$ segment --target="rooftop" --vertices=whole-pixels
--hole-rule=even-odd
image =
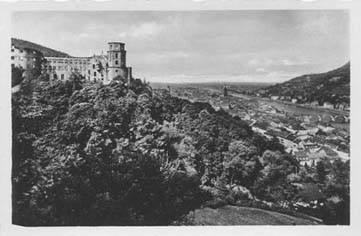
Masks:
[[[124,43],[120,42],[108,42],[108,44],[117,44],[126,45]]]

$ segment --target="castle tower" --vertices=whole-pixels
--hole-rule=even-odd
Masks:
[[[120,42],[109,42],[108,45],[109,45],[109,49],[107,53],[108,59],[108,74],[107,79],[110,80],[120,75],[123,79],[127,79],[128,75],[128,71],[126,65],[126,51],[124,48],[125,44]]]

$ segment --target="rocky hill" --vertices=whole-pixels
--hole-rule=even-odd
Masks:
[[[345,103],[349,104],[350,100],[350,61],[344,65],[334,70],[318,74],[309,74],[300,76],[285,82],[268,87],[262,91],[264,96],[279,96],[283,100],[288,100],[297,99],[298,103],[316,102],[320,105],[326,102],[336,105],[341,103]]]
[[[15,47],[24,48],[29,48],[37,50],[41,52],[42,52],[45,57],[71,57],[71,56],[63,52],[52,49],[35,43],[21,39],[11,38],[11,44],[17,46]]]

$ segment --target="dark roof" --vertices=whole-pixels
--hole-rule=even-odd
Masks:
[[[124,45],[124,43],[120,42],[108,42],[108,44],[119,44]]]

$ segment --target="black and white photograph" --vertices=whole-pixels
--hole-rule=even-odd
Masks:
[[[11,151],[11,224],[27,228],[55,226],[217,226],[305,226],[350,225],[350,170],[351,166],[350,125],[351,120],[350,71],[351,63],[350,9],[270,9],[168,10],[61,10],[20,10],[11,12],[8,68],[11,73]]]

